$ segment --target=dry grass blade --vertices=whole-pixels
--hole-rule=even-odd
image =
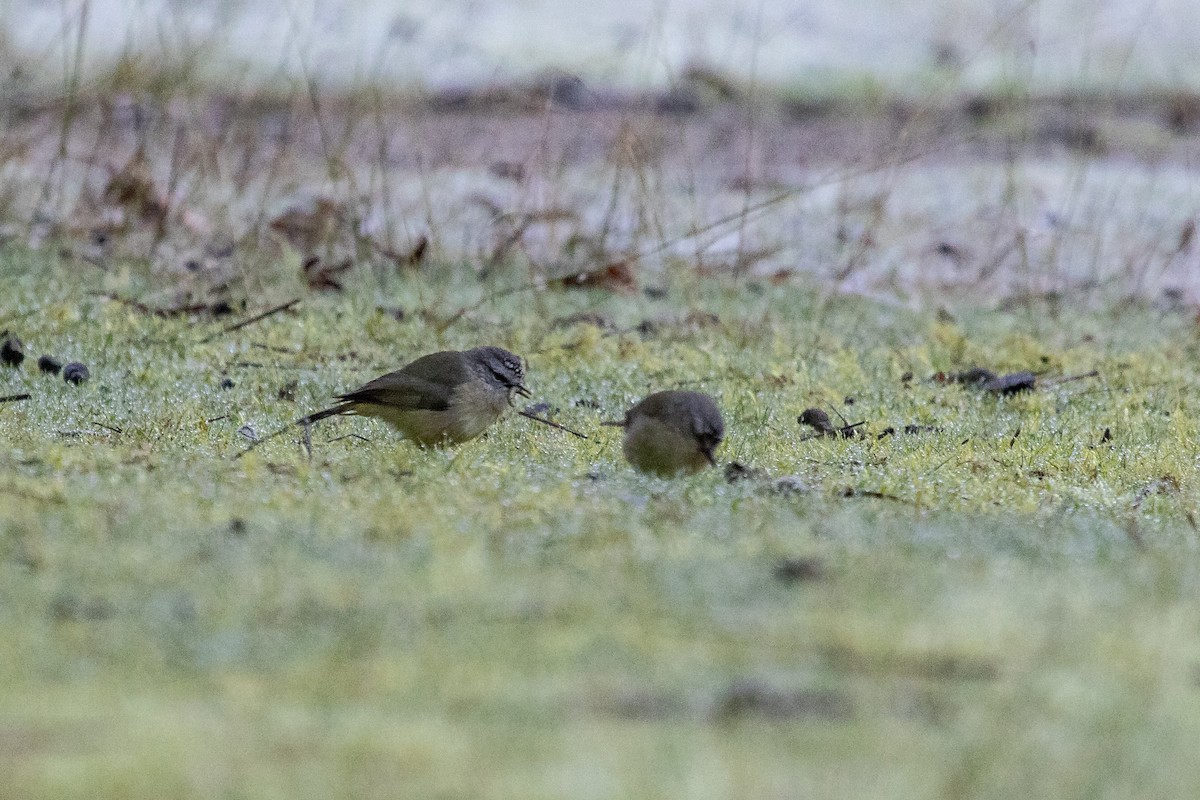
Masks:
[[[524,417],[563,431],[582,439],[587,440],[589,437],[568,427],[524,410],[518,410],[517,413]]]
[[[231,333],[287,310],[301,302],[302,298],[295,298],[247,319],[230,325],[211,335],[201,340],[200,343],[208,343],[226,334]]]

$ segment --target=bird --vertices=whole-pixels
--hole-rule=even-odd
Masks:
[[[715,401],[709,396],[699,392],[671,390],[651,394],[630,408],[622,421],[605,423],[624,427],[623,453],[631,465],[641,471],[665,477],[694,473],[716,464],[714,452],[724,439],[724,422]]]
[[[376,418],[388,423],[405,437],[422,447],[439,447],[459,444],[479,436],[512,404],[513,395],[532,396],[525,384],[524,362],[520,357],[500,347],[484,346],[462,351],[441,351],[422,356],[401,368],[374,379],[356,389],[337,396],[338,404],[297,419],[294,424],[304,427],[306,447],[308,427],[317,421],[338,415],[356,415]],[[235,457],[240,457],[264,442],[288,430],[288,426],[259,440]]]
[[[532,396],[524,382],[525,372],[522,358],[496,346],[483,346],[464,351],[442,351],[420,357],[400,369],[374,379],[360,387],[337,397],[340,403],[298,419],[295,424],[306,426],[334,415],[356,415],[378,418],[389,424],[410,440],[424,447],[458,444],[475,438],[491,425],[512,402],[512,395]]]

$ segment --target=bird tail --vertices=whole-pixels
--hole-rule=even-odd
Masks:
[[[355,403],[347,401],[298,419],[293,424],[304,426],[310,425],[315,422],[336,415],[348,413],[354,409]]]

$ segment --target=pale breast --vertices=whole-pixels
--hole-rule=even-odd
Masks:
[[[508,395],[505,390],[492,388],[479,382],[472,381],[461,385],[452,393],[447,409],[405,409],[392,405],[363,402],[356,403],[350,411],[355,414],[377,418],[388,423],[410,440],[427,447],[465,442],[478,436],[499,417],[508,405]]]
[[[508,392],[474,382],[459,385],[455,391],[450,402],[450,412],[454,418],[454,422],[449,433],[450,438],[457,442],[466,441],[479,435],[498,418],[508,406]]]

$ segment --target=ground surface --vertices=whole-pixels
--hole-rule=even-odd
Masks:
[[[8,292],[2,325],[20,331],[32,359],[42,352],[87,362],[93,378],[77,388],[25,364],[0,371],[2,391],[33,397],[0,405],[0,526],[2,793],[22,797],[799,797],[1186,797],[1198,779],[1190,754],[1200,728],[1200,610],[1196,606],[1196,328],[1191,314],[1134,305],[1098,313],[1055,313],[1042,302],[1010,311],[905,312],[805,286],[660,273],[651,296],[596,290],[514,294],[443,322],[480,296],[479,288],[413,279],[362,282],[229,333],[225,317],[163,318],[101,295],[138,294],[144,278],[8,248],[0,259]],[[534,393],[588,441],[509,415],[484,438],[448,452],[419,451],[368,420],[331,421],[316,428],[312,462],[288,434],[235,461],[245,424],[263,433],[325,403],[330,396],[428,349],[498,342],[528,356]],[[673,482],[638,476],[622,463],[614,430],[599,426],[649,389],[682,385],[710,391],[722,405],[730,432],[720,457],[763,472],[730,484],[721,469]],[[1034,391],[1005,397],[933,378],[972,365],[1043,373]],[[795,416],[812,405],[863,424],[858,438],[810,438]]]
[[[344,93],[283,59],[279,81],[214,83],[206,70],[129,57],[110,73],[89,72],[94,15],[65,15],[41,65],[86,22],[63,62],[82,77],[41,84],[18,69],[0,89],[0,328],[23,339],[27,360],[0,372],[0,797],[37,798],[1191,797],[1200,781],[1200,634],[1197,475],[1200,101],[1188,91],[1186,58],[1157,84],[1136,30],[1167,48],[1157,5],[1130,28],[1111,3],[1086,26],[1100,89],[1070,53],[1040,49],[1061,23],[1057,7],[1026,3],[986,25],[968,10],[946,22],[944,47],[886,28],[937,63],[884,73],[923,80],[761,85],[710,53],[625,82],[505,73],[477,83],[432,80],[398,96],[368,82]],[[315,427],[311,460],[292,430],[234,461],[251,441],[327,404],[332,396],[434,349],[498,343],[527,357],[534,399],[586,441],[508,413],[485,437],[450,451],[420,451],[368,420],[330,420]],[[642,477],[625,466],[611,421],[650,390],[696,388],[716,396],[729,429],[717,469],[674,482]],[[36,368],[39,355],[86,363],[92,377],[77,387]],[[813,407],[853,436],[819,436],[796,417]],[[430,52],[431,28],[400,26],[415,57]],[[1014,376],[988,387],[956,379],[975,366]],[[879,40],[854,35],[857,52],[886,53]],[[1187,6],[1170,30],[1190,43]],[[142,53],[133,24],[120,53]]]

